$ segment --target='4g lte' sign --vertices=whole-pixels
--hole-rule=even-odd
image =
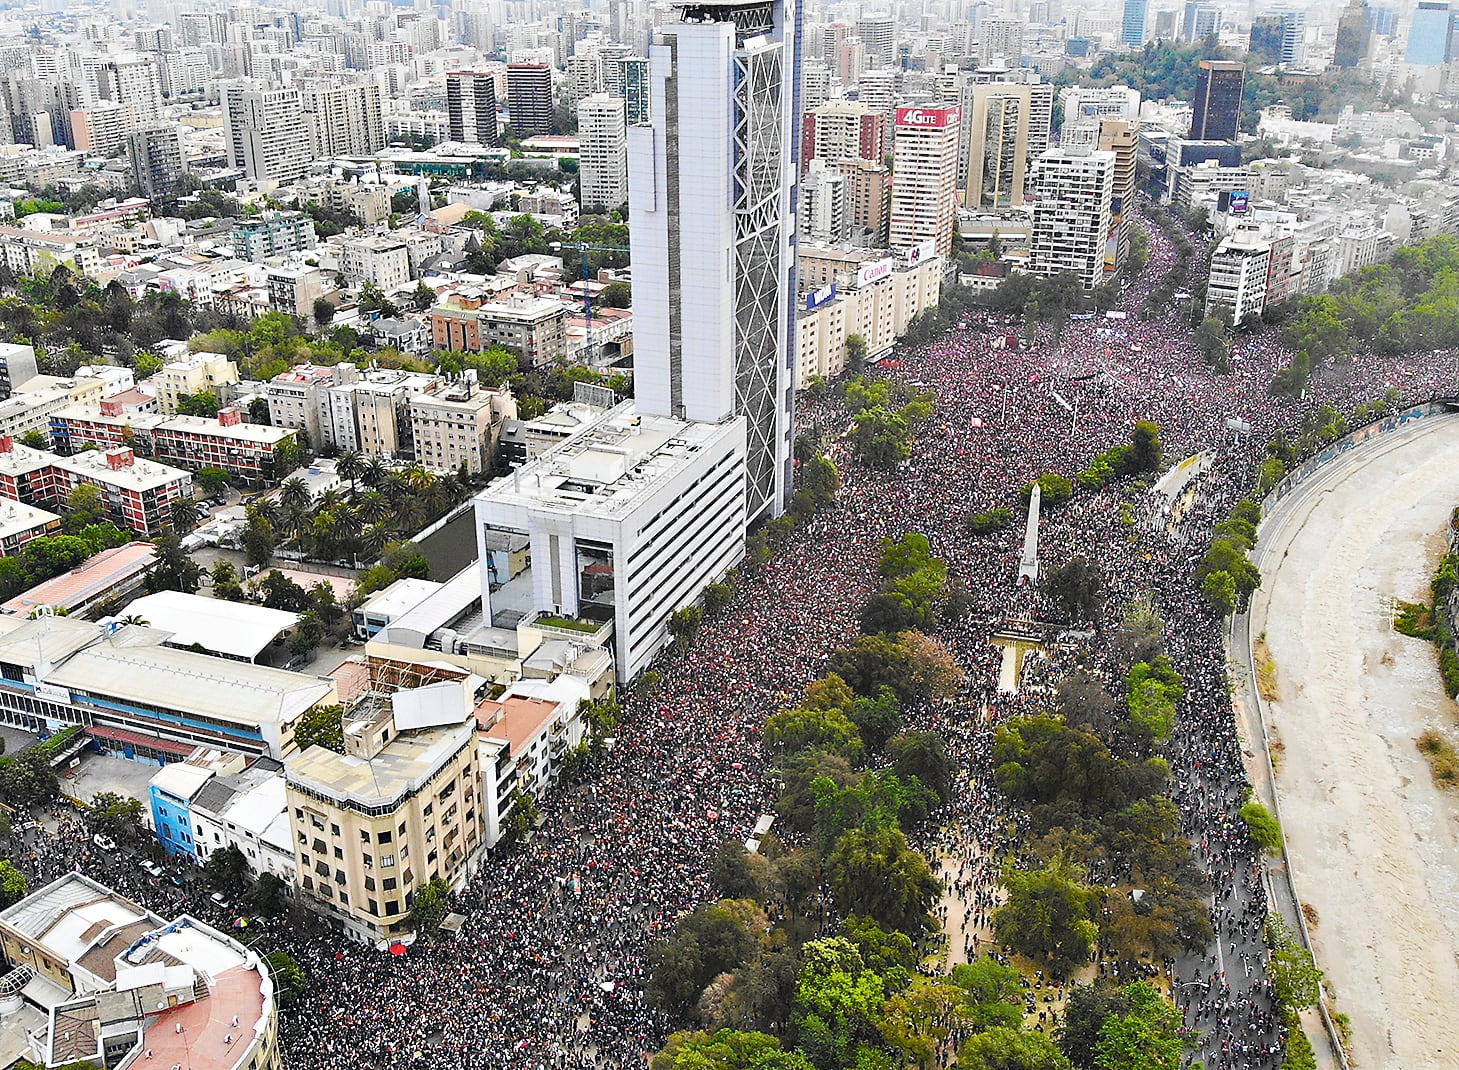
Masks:
[[[921,107],[914,106],[898,108],[896,114],[896,126],[901,127],[926,128],[944,128],[956,123],[959,115],[959,107]]]

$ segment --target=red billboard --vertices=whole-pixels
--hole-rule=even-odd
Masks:
[[[912,106],[898,108],[896,114],[896,126],[901,127],[932,128],[943,128],[956,124],[959,114],[959,106],[944,107]]]

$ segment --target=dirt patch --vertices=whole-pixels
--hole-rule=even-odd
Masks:
[[[1281,697],[1278,684],[1276,664],[1264,633],[1256,641],[1253,649],[1257,675],[1257,686],[1259,694],[1264,701],[1271,702],[1279,701]]]

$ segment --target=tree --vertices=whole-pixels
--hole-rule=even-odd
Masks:
[[[1151,421],[1143,420],[1136,423],[1132,432],[1131,449],[1128,455],[1127,465],[1131,473],[1153,473],[1159,471],[1163,463],[1163,446],[1160,438],[1158,425]]]
[[[929,913],[940,887],[923,856],[910,847],[903,832],[896,828],[874,830],[853,829],[841,837],[827,861],[827,882],[839,909],[844,913],[858,912],[870,917],[885,929],[899,931],[917,939],[930,925]]]
[[[1283,836],[1280,824],[1274,816],[1259,802],[1251,799],[1241,807],[1240,814],[1246,824],[1252,841],[1265,851],[1279,854],[1282,849]]]
[[[447,913],[450,888],[446,881],[439,876],[433,878],[416,892],[408,916],[409,925],[420,935],[429,938],[435,935]]]
[[[772,759],[797,754],[808,749],[815,749],[837,754],[853,761],[859,759],[864,746],[856,726],[841,709],[817,709],[801,707],[783,711],[768,718],[765,723],[763,737],[765,750]]]
[[[884,688],[890,689],[903,706],[930,699],[939,700],[949,696],[961,682],[962,672],[943,644],[919,632],[909,631],[896,636],[876,635],[863,636],[850,646],[832,655],[827,664],[827,671],[842,677],[859,696],[878,696]]]
[[[704,608],[692,605],[682,607],[671,615],[667,628],[677,648],[684,649],[691,643],[704,617]]]
[[[951,976],[952,982],[964,991],[968,1007],[968,1020],[973,1029],[981,1031],[999,1026],[1016,1027],[1022,1023],[1024,995],[1019,972],[1012,967],[1000,963],[990,955],[984,955],[970,962],[954,966]]]
[[[275,548],[274,526],[260,513],[250,507],[242,536],[243,549],[247,563],[251,566],[260,567],[266,565],[272,560]]]
[[[1041,493],[1040,504],[1040,511],[1062,505],[1072,497],[1073,483],[1066,477],[1056,472],[1047,472],[1034,481],[1024,485],[1021,492],[1021,499],[1025,506],[1029,503],[1033,486],[1035,482],[1039,485]]]
[[[1226,374],[1231,371],[1230,348],[1227,338],[1227,324],[1217,317],[1206,317],[1194,331],[1194,342],[1206,363],[1221,374]]]
[[[165,533],[152,540],[157,554],[155,563],[147,578],[147,588],[152,592],[167,590],[192,593],[200,587],[202,569],[181,546],[179,538],[173,533]]]
[[[648,955],[649,977],[644,993],[650,1002],[676,1017],[682,1016],[698,999],[711,980],[722,973],[732,971],[752,956],[757,942],[751,927],[763,914],[758,905],[746,900],[726,900],[719,903],[704,904],[678,922],[667,938],[651,947]]]
[[[812,1064],[799,1051],[784,1051],[777,1037],[762,1032],[747,1032],[724,1028],[714,1032],[677,1032],[670,1035],[663,1049],[654,1055],[649,1070],[813,1070]]]
[[[1184,693],[1183,681],[1167,655],[1160,654],[1150,663],[1141,662],[1132,667],[1128,675],[1129,698],[1128,703],[1131,720],[1149,733],[1158,742],[1165,742],[1173,731],[1177,706]]]
[[[221,493],[230,485],[231,475],[227,470],[213,466],[206,466],[199,469],[193,480],[206,496],[211,497]]]
[[[631,286],[628,282],[616,281],[608,284],[600,294],[598,300],[601,306],[618,309],[632,308]]]
[[[282,997],[281,1002],[282,1006],[289,1006],[308,989],[308,977],[294,958],[286,952],[278,951],[267,955],[265,960],[273,976],[276,986]]]
[[[1223,570],[1216,570],[1208,573],[1201,582],[1201,590],[1209,605],[1221,617],[1229,616],[1234,610],[1237,604],[1237,592],[1235,582],[1230,573]]]
[[[803,948],[803,964],[796,981],[795,998],[795,1019],[801,1047],[818,1068],[851,1066],[861,1045],[881,1041],[879,1027],[886,1000],[885,982],[882,976],[867,968],[856,946],[843,936],[807,942]]]
[[[1137,982],[1124,989],[1130,1008],[1128,1013],[1110,1015],[1101,1025],[1095,1048],[1094,1066],[1101,1070],[1180,1070],[1184,1045],[1180,1033],[1183,1023],[1180,1012],[1149,982]]]
[[[1076,556],[1065,564],[1052,568],[1045,574],[1043,582],[1045,593],[1068,621],[1090,621],[1097,620],[1103,601],[1104,575],[1098,564],[1083,556]]]
[[[23,898],[28,890],[28,881],[24,874],[20,871],[8,860],[0,860],[0,908],[7,907]]]
[[[66,501],[66,518],[64,528],[67,534],[73,534],[86,526],[100,523],[108,520],[108,511],[105,498],[98,486],[90,483],[80,483],[68,493]]]
[[[194,499],[190,497],[181,497],[173,501],[170,506],[169,517],[173,531],[177,533],[183,533],[190,532],[202,519],[206,514],[202,506]]]
[[[865,338],[860,333],[854,333],[845,337],[845,367],[847,372],[852,375],[860,375],[864,373],[866,368],[867,346]]]
[[[1082,884],[1082,874],[1074,865],[1056,858],[1040,869],[1030,871],[1011,869],[1004,875],[1009,898],[993,915],[994,928],[998,941],[1029,957],[1046,963],[1056,976],[1066,976],[1072,969],[1088,960],[1098,933],[1094,918],[1099,903],[1099,891]]]
[[[768,898],[774,877],[769,862],[760,854],[749,851],[739,840],[726,840],[717,851],[710,867],[710,883],[721,897],[731,899],[751,899],[762,903]]]
[[[939,802],[945,803],[951,798],[954,763],[947,753],[942,737],[931,731],[913,731],[904,733],[892,739],[887,747],[895,774],[904,780],[914,778],[933,792]]]
[[[248,895],[248,907],[254,914],[263,917],[273,917],[287,912],[289,901],[289,884],[271,872],[266,871],[261,873]]]
[[[214,851],[208,858],[203,868],[208,885],[225,896],[239,897],[248,889],[250,875],[249,865],[242,851],[236,845],[230,844]]]
[[[902,723],[900,704],[895,693],[890,688],[882,687],[875,697],[856,697],[846,712],[849,719],[855,726],[867,750],[877,754],[884,749],[888,741],[900,730]]]
[[[336,704],[315,706],[308,710],[295,722],[293,734],[294,742],[300,753],[311,746],[318,745],[338,753],[344,753],[343,728],[343,706]]]
[[[1269,915],[1266,925],[1266,940],[1271,950],[1270,969],[1275,996],[1283,1008],[1293,1012],[1314,1006],[1320,1001],[1323,972],[1315,965],[1311,952],[1301,944],[1291,929],[1277,915]]]
[[[906,990],[893,993],[884,1006],[880,1028],[883,1042],[899,1055],[903,1066],[914,1065],[924,1070],[935,1062],[955,1027],[962,1026],[966,1011],[960,990],[944,978],[914,977]]]
[[[312,308],[313,317],[317,325],[322,328],[328,326],[332,321],[336,312],[336,308],[333,302],[324,297],[318,297],[313,301]]]
[[[111,792],[103,792],[93,796],[86,817],[87,824],[93,833],[107,836],[119,843],[140,843],[143,837],[142,808],[140,801]]]
[[[193,394],[179,396],[177,406],[177,413],[184,416],[216,417],[221,406],[218,396],[214,391],[205,390]]]
[[[1054,1043],[1053,1039],[1042,1033],[1026,1031],[1011,1026],[996,1026],[969,1038],[959,1051],[957,1061],[958,1070],[1069,1070],[1071,1063]]]
[[[300,615],[290,641],[290,653],[297,658],[302,658],[310,655],[316,650],[323,638],[324,630],[319,618],[313,611],[308,611]]]

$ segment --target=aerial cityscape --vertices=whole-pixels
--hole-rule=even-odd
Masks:
[[[1459,240],[1459,1],[1237,4],[1211,0],[920,0],[326,0],[307,4],[17,0],[0,9],[0,1070],[1459,1070]]]

